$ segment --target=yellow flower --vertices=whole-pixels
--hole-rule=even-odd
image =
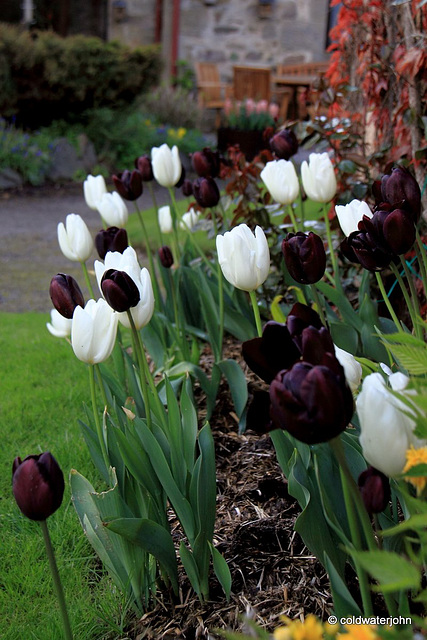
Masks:
[[[299,620],[291,620],[286,617],[281,618],[286,622],[287,627],[279,627],[274,632],[274,640],[323,640],[324,636],[322,623],[313,614],[308,614],[303,623]]]
[[[336,640],[380,640],[380,636],[375,632],[376,626],[374,625],[355,625],[345,625],[346,633],[342,634],[340,633],[336,635]]]
[[[177,136],[179,140],[180,139],[184,137],[186,133],[186,129],[184,127],[180,127],[177,132]]]
[[[144,122],[144,123],[147,127],[151,126],[151,121],[148,119],[147,118]]]
[[[427,447],[422,447],[417,449],[416,450],[412,444],[410,448],[406,452],[406,464],[402,472],[405,473],[415,466],[419,464],[427,464]],[[415,477],[408,477],[404,479],[410,483],[416,488],[418,497],[422,493],[427,483],[427,476],[419,476]]]

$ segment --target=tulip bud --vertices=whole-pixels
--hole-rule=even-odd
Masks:
[[[298,348],[291,338],[289,331],[285,324],[269,321],[264,325],[262,336],[243,342],[242,347],[242,356],[252,371],[266,382],[270,383],[281,370],[290,368],[300,357],[300,352]]]
[[[302,334],[305,328],[312,326],[313,327],[319,329],[323,327],[319,314],[310,307],[301,303],[295,303],[289,312],[286,323],[291,336],[296,345],[302,350]]]
[[[96,210],[98,205],[98,202],[102,199],[103,195],[107,193],[107,188],[103,176],[99,175],[98,176],[88,175],[86,179],[83,184],[84,194],[85,201],[89,208]]]
[[[282,244],[282,252],[284,256],[286,266],[292,278],[301,284],[313,284],[319,281],[323,277],[326,266],[326,255],[322,239],[312,231],[307,234],[301,232],[295,233],[288,233]]]
[[[109,269],[104,274],[101,281],[101,288],[105,298],[109,305],[117,312],[124,312],[137,305],[140,300],[140,294],[137,286],[131,277],[124,271]]]
[[[182,192],[185,197],[189,197],[193,195],[193,186],[192,181],[186,178],[183,183],[182,186]]]
[[[312,365],[306,362],[298,362],[289,370],[280,372],[272,382],[270,386],[271,409],[270,413],[274,427],[284,429],[297,439],[307,444],[315,444],[327,441],[339,435],[346,427],[350,421],[353,413],[353,397],[342,372],[337,373],[327,366],[321,365]]]
[[[168,269],[172,266],[174,262],[173,255],[171,249],[167,246],[162,246],[158,251],[160,261],[163,267]]]
[[[410,213],[403,209],[395,209],[389,212],[384,221],[382,230],[384,238],[391,251],[396,255],[400,255],[404,254],[412,248],[416,238],[416,231],[413,219]]]
[[[391,495],[389,479],[380,471],[371,466],[370,466],[359,475],[358,484],[365,507],[369,515],[382,512],[390,501]]]
[[[394,207],[403,208],[409,212],[414,223],[417,224],[421,213],[421,192],[417,181],[408,170],[401,166],[397,166],[392,169],[391,175],[384,175],[381,181],[381,192],[384,200]]]
[[[46,323],[46,327],[53,336],[60,338],[69,338],[71,333],[72,319],[69,319],[61,315],[56,309],[52,309],[50,313],[51,317],[51,322]]]
[[[353,232],[358,230],[358,225],[365,215],[366,216],[372,219],[373,214],[366,202],[355,199],[346,205],[337,205],[335,209],[338,221],[344,234],[348,237]]]
[[[210,207],[214,207],[218,204],[220,197],[220,193],[217,184],[213,178],[209,178],[199,177],[193,183],[193,194],[197,202],[200,206],[205,208]]]
[[[57,231],[59,245],[62,252],[68,259],[78,262],[85,262],[89,257],[93,249],[93,242],[91,234],[86,224],[78,214],[71,213],[67,215],[65,225],[62,222],[58,224]]]
[[[261,227],[257,226],[254,234],[246,224],[241,224],[224,234],[217,236],[216,241],[218,260],[223,274],[227,281],[237,288],[247,291],[255,291],[267,278],[270,267],[270,254],[267,239]]]
[[[312,200],[316,202],[327,203],[335,196],[337,188],[336,179],[332,163],[327,153],[313,153],[309,155],[309,162],[303,161],[301,167],[301,175],[303,186],[307,196]]]
[[[135,160],[135,167],[141,174],[143,182],[148,182],[153,180],[154,176],[152,167],[151,158],[147,155],[143,155]]]
[[[108,251],[114,251],[123,253],[128,246],[128,237],[125,229],[112,226],[105,230],[100,230],[95,238],[95,244],[99,257],[103,260]]]
[[[28,455],[22,462],[20,457],[16,457],[13,463],[12,476],[13,493],[18,506],[24,515],[32,520],[41,521],[45,520],[57,510],[62,502],[64,490],[64,477],[62,471],[55,459],[48,451],[39,455]]]
[[[173,146],[171,150],[166,143],[158,147],[153,147],[151,151],[153,173],[156,180],[160,185],[169,188],[175,186],[180,179],[182,172],[182,166],[177,146]]]
[[[269,142],[271,149],[277,158],[287,160],[298,151],[298,141],[294,132],[290,129],[286,128],[281,130],[272,137]]]
[[[158,221],[160,229],[162,233],[171,233],[173,230],[173,222],[171,212],[169,205],[165,205],[158,208]]]
[[[101,200],[98,203],[97,208],[104,222],[109,226],[123,227],[127,223],[128,217],[128,210],[123,198],[116,192],[108,193],[103,195]]]
[[[84,307],[84,300],[82,292],[76,280],[70,275],[60,273],[52,278],[49,290],[50,297],[55,308],[64,318],[72,319],[75,307],[79,305]]]
[[[206,177],[215,178],[219,175],[220,169],[220,157],[218,152],[213,152],[210,148],[206,147],[201,151],[195,152],[192,156],[192,166],[199,177]]]
[[[292,162],[283,159],[267,162],[265,166],[261,172],[260,176],[275,201],[281,204],[290,204],[296,199],[299,193],[299,183],[295,168]]]
[[[130,171],[126,170],[123,172],[112,176],[115,187],[120,195],[126,200],[133,201],[137,200],[141,195],[143,191],[142,174],[137,170]]]

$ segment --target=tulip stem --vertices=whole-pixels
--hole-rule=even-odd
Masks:
[[[156,198],[154,190],[152,185],[151,182],[148,182],[148,187],[150,192],[154,207],[155,211],[156,223],[156,227],[158,231],[159,237],[159,248],[163,246],[164,244],[162,233],[159,222],[158,217],[158,207]]]
[[[417,292],[415,287],[413,278],[406,261],[404,256],[400,256],[401,260],[410,289],[411,294],[413,315],[414,316],[410,315],[413,320],[415,334],[418,338],[422,339],[422,331],[421,326],[418,321],[421,317],[419,304]]]
[[[172,205],[171,209],[172,221],[173,233],[173,237],[175,245],[175,250],[177,263],[179,263],[180,256],[178,235],[177,226],[177,213],[178,211],[177,204],[173,188],[169,187],[168,189]]]
[[[375,274],[378,286],[382,295],[383,300],[397,329],[398,333],[404,333],[404,331],[391,304],[385,289],[381,276],[380,272],[375,272]]]
[[[260,314],[259,309],[257,302],[256,295],[255,291],[250,291],[249,293],[254,313],[255,321],[256,323],[257,333],[259,337],[262,337],[262,326]]]
[[[427,252],[420,235],[418,230],[416,230],[416,241],[415,248],[419,266],[420,271],[423,282],[424,287],[425,295],[427,295]]]
[[[51,541],[46,520],[41,520],[40,524],[45,544],[46,550],[54,585],[60,609],[64,631],[64,636],[66,640],[73,640],[73,637],[62,585],[56,561],[53,547]]]
[[[222,271],[218,258],[216,262],[217,266],[218,289],[219,299],[219,336],[218,340],[219,344],[219,359],[222,359],[223,342],[224,328],[224,287]],[[216,218],[216,213],[214,209],[211,209],[211,215],[215,236],[216,238],[218,234],[218,228]]]
[[[106,469],[105,479],[109,478],[108,477],[109,467],[110,466],[107,449],[104,437],[103,432],[102,426],[99,417],[96,402],[95,374],[95,365],[89,365],[89,375],[91,396],[94,419],[99,442],[101,449],[102,455]]]
[[[301,191],[301,187],[300,185],[299,192],[299,196],[300,216],[301,227],[303,231],[304,229],[304,220],[305,216],[304,203]]]
[[[411,319],[413,327],[413,331],[418,334],[418,326],[417,319],[416,315],[414,311],[414,307],[405,285],[404,281],[397,268],[395,264],[392,261],[390,264],[390,268],[392,272],[395,276],[398,282],[407,306]]]
[[[342,287],[339,275],[338,265],[336,256],[333,247],[331,229],[329,220],[328,213],[327,205],[323,204],[324,216],[327,240],[331,259],[334,275],[334,280],[336,288],[342,290]]]
[[[93,290],[89,276],[87,267],[85,262],[83,261],[80,263],[82,268],[87,288],[88,288],[89,293],[92,298],[95,298]]]
[[[98,380],[98,385],[100,389],[105,409],[106,408],[108,407],[108,401],[102,377],[100,368],[98,364],[94,365],[96,372]]]
[[[296,234],[299,230],[297,222],[293,209],[292,204],[288,204],[287,207],[290,218],[295,232]]]
[[[127,315],[131,328],[134,349],[138,364],[140,376],[141,389],[143,396],[147,424],[150,430],[152,429],[152,422],[148,389],[148,382],[146,374],[146,370],[147,364],[143,353],[141,347],[139,334],[137,330],[130,310],[127,310]]]
[[[140,210],[138,206],[135,201],[135,209],[141,225],[147,255],[149,263],[150,271],[152,275],[153,289],[154,287],[155,305],[157,310],[160,310],[161,298],[153,258],[150,244],[149,239],[143,218]]]
[[[356,504],[358,506],[356,499],[353,503],[354,491],[352,492],[354,481],[348,468],[347,463],[340,436],[329,441],[329,443],[338,462],[344,499],[352,543],[357,552],[362,549],[361,537],[357,521]],[[363,613],[367,616],[372,615],[373,611],[372,606],[372,602],[367,575],[365,571],[355,557],[353,560],[359,581],[359,587],[363,605]]]
[[[179,341],[184,360],[188,361],[189,357],[188,352],[188,346],[187,341],[186,334],[181,325],[175,290],[175,282],[170,269],[167,269],[172,299],[173,308],[176,328],[179,339]]]
[[[315,285],[310,285],[310,289],[313,297],[313,300],[315,304],[322,323],[325,327],[327,327],[327,323],[324,311],[323,306],[320,299],[319,294]]]

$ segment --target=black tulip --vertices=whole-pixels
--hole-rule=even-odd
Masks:
[[[300,232],[295,233],[288,233],[282,244],[282,251],[287,269],[294,280],[301,284],[313,284],[319,281],[323,277],[326,266],[326,255],[322,239],[313,232],[306,233]]]
[[[128,246],[128,238],[126,230],[124,228],[110,227],[104,230],[100,230],[95,237],[95,246],[101,260],[103,261],[108,251],[123,253]]]
[[[385,241],[395,255],[402,255],[409,251],[412,247],[416,238],[416,231],[412,216],[409,212],[403,209],[394,209],[388,213],[384,221],[382,230]]]
[[[193,194],[197,202],[201,207],[206,208],[214,207],[218,204],[220,197],[220,193],[217,184],[213,178],[209,178],[199,177],[193,183]]]
[[[269,321],[264,325],[262,336],[243,342],[242,347],[242,355],[249,368],[267,383],[270,383],[275,377],[279,371],[289,368],[300,358],[300,351],[292,339],[286,325],[273,321]]]
[[[391,496],[389,478],[380,471],[370,466],[359,475],[358,482],[359,489],[366,509],[369,515],[382,512],[386,507],[390,500]]]
[[[151,159],[148,155],[143,155],[135,160],[135,168],[140,172],[143,182],[148,182],[153,180],[154,178]]]
[[[298,141],[296,136],[291,129],[286,128],[275,134],[269,141],[270,147],[274,154],[278,158],[287,160],[298,151]]]
[[[391,174],[383,176],[381,183],[381,191],[383,200],[391,205],[392,208],[404,208],[409,212],[415,225],[419,221],[421,210],[421,192],[417,181],[407,169],[401,166],[393,167]]]
[[[350,421],[353,413],[353,397],[351,391],[346,382],[342,368],[336,367],[336,371],[325,365],[315,365],[305,362],[298,362],[290,370],[280,372],[272,382],[270,386],[270,399],[271,403],[270,414],[274,428],[280,428],[287,431],[298,440],[310,445],[328,441],[337,436],[344,430]]]
[[[125,200],[134,201],[140,197],[143,191],[142,174],[137,170],[129,171],[128,169],[117,175],[113,175],[112,178],[114,185],[118,192]]]
[[[199,177],[208,177],[215,178],[219,175],[220,169],[220,156],[218,151],[212,151],[210,148],[206,147],[201,151],[195,152],[192,156],[192,166]]]
[[[84,300],[82,292],[76,280],[70,275],[60,273],[52,278],[49,289],[49,293],[54,306],[61,315],[68,319],[72,319],[75,307],[78,306],[84,307]]]
[[[162,246],[158,251],[160,261],[163,267],[168,268],[168,269],[172,266],[174,262],[173,255],[171,249],[167,246]]]
[[[183,182],[182,185],[182,189],[181,187],[182,192],[185,197],[189,197],[193,195],[193,186],[192,181],[186,178]]]
[[[15,458],[12,469],[12,485],[14,497],[22,513],[31,520],[41,521],[45,520],[57,510],[62,502],[64,490],[64,478],[63,473],[55,459],[48,451],[39,455],[28,455],[22,462],[20,457]]]
[[[104,274],[101,281],[101,288],[104,296],[109,305],[117,312],[124,312],[137,305],[140,300],[140,295],[139,290],[133,279],[125,271],[118,271],[113,269],[109,269]]]

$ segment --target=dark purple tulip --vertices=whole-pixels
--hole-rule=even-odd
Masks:
[[[300,352],[298,348],[291,338],[289,331],[285,324],[269,321],[264,326],[262,336],[243,342],[242,347],[242,356],[252,371],[266,382],[269,383],[273,380],[279,371],[289,368],[300,358]]]
[[[183,182],[182,187],[182,192],[185,197],[189,197],[193,195],[193,186],[192,181],[186,178]]]
[[[339,435],[346,427],[350,421],[353,413],[353,397],[351,391],[346,382],[343,370],[337,360],[338,364],[333,371],[329,366],[321,365],[312,365],[306,362],[298,362],[290,370],[281,371],[272,382],[270,386],[270,395],[271,405],[270,414],[274,428],[282,428],[299,440],[309,445],[325,442]]]
[[[341,243],[340,248],[343,256],[352,262],[360,263],[365,269],[372,271],[380,271],[388,266],[395,256],[385,241],[383,231],[383,224],[389,212],[385,211],[377,211],[370,220],[366,215],[359,223],[358,230],[353,232]]]
[[[302,333],[304,329],[311,326],[320,329],[323,327],[320,317],[314,309],[304,304],[297,302],[292,307],[288,315],[286,323],[291,336],[298,346],[301,348],[302,337]]]
[[[142,181],[146,182],[153,181],[154,177],[151,160],[150,156],[146,155],[143,155],[135,160],[135,168],[141,173]]]
[[[421,192],[417,181],[407,169],[401,166],[397,166],[392,169],[391,174],[383,176],[381,183],[381,191],[383,200],[391,205],[392,208],[403,208],[409,212],[414,223],[417,224],[421,213]]]
[[[369,515],[382,512],[386,507],[390,500],[391,496],[389,478],[380,471],[371,466],[370,466],[359,475],[358,484],[365,507]]]
[[[326,266],[326,255],[322,239],[313,232],[306,233],[300,232],[295,233],[288,233],[282,244],[282,251],[287,269],[294,280],[301,284],[313,284],[319,281],[323,277]]]
[[[269,141],[270,147],[277,158],[287,160],[298,151],[298,141],[296,136],[291,129],[286,128],[276,133]]]
[[[95,237],[95,246],[99,256],[103,261],[107,252],[112,251],[123,253],[128,246],[128,238],[126,230],[124,228],[110,227],[105,230],[100,230]]]
[[[302,360],[313,365],[323,364],[335,369],[337,360],[336,359],[334,346],[330,332],[323,326],[319,329],[312,326],[309,326],[302,331],[301,336],[301,350]]]
[[[201,151],[195,152],[192,156],[192,166],[199,177],[208,177],[215,178],[219,175],[220,169],[220,156],[218,151],[213,152],[210,148],[206,147]]]
[[[22,513],[31,520],[41,521],[45,520],[57,510],[62,502],[64,490],[64,476],[55,458],[48,452],[38,455],[27,456],[22,462],[20,457],[15,458],[12,469],[12,484],[14,497]]]
[[[409,251],[412,247],[416,238],[416,231],[412,216],[407,210],[401,209],[395,209],[389,212],[384,221],[382,230],[385,241],[395,255],[402,255]]]
[[[168,268],[168,269],[172,266],[174,262],[173,255],[171,249],[167,246],[162,246],[158,251],[160,261],[163,267]]]
[[[60,273],[52,278],[50,285],[49,292],[53,305],[61,315],[68,319],[72,319],[75,307],[78,306],[84,307],[84,300],[82,292],[76,280],[70,275]]]
[[[117,175],[113,175],[112,178],[114,185],[118,192],[125,200],[134,201],[140,197],[143,191],[142,174],[137,170],[129,171],[128,169]]]
[[[113,269],[109,269],[104,274],[101,281],[101,288],[105,298],[109,305],[117,312],[124,312],[137,305],[140,300],[140,295],[139,290],[133,279],[125,271],[118,271]]]
[[[198,204],[203,208],[214,207],[218,204],[220,197],[220,193],[217,184],[213,178],[209,178],[199,177],[193,183],[193,194]]]

